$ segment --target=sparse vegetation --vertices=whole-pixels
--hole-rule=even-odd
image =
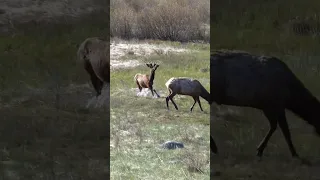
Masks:
[[[209,0],[194,1],[190,0],[150,0],[112,0],[110,7],[111,14],[110,33],[112,38],[111,47],[111,85],[110,89],[111,133],[111,179],[209,179],[209,108],[208,103],[203,103],[204,112],[196,110],[191,114],[189,112],[192,98],[183,96],[176,96],[179,100],[180,111],[168,111],[166,107],[165,98],[167,91],[165,84],[170,78],[182,76],[196,78],[209,90],[209,71],[204,70],[209,68]],[[150,70],[145,63],[160,64],[157,69],[152,88],[156,90],[161,98],[152,98],[152,94],[146,87],[140,92],[134,79],[136,73],[149,74]],[[185,148],[172,150],[161,149],[160,144],[171,140],[184,143]],[[191,43],[191,41],[200,41],[203,43]]]
[[[12,26],[5,24],[0,25],[1,30],[8,27],[9,31],[1,31],[0,42],[0,90],[0,114],[1,118],[0,131],[0,179],[30,179],[34,180],[41,179],[105,179],[109,174],[109,133],[108,129],[109,107],[97,109],[85,109],[87,101],[96,94],[90,86],[90,79],[81,65],[77,65],[76,57],[77,47],[85,38],[95,36],[103,36],[108,37],[108,15],[103,11],[94,11],[90,15],[78,16],[74,19],[67,16],[61,17],[52,16],[44,22],[40,21],[43,16],[32,15],[31,21],[25,22],[25,16],[21,19],[15,16],[17,12],[13,12]],[[28,9],[31,2],[24,1],[24,9]],[[22,6],[16,1],[10,1],[10,7],[15,2],[17,7]],[[35,5],[30,9],[35,10],[39,7]],[[49,1],[40,1],[47,3],[51,5]],[[28,15],[33,14],[32,10]],[[4,8],[9,6],[1,6]],[[73,3],[78,3],[74,0]]]
[[[150,43],[149,47],[141,42],[134,42],[134,45],[141,43],[140,49],[134,49],[134,55],[124,55],[118,61],[125,62],[136,58],[141,64],[133,67],[123,66],[122,68],[114,69],[111,73],[110,103],[111,117],[110,121],[111,127],[111,175],[112,179],[209,179],[209,107],[208,103],[202,103],[203,111],[196,108],[190,114],[190,107],[192,104],[192,98],[185,96],[176,96],[175,98],[179,99],[179,111],[174,110],[168,111],[166,107],[165,97],[168,93],[165,84],[167,80],[174,76],[178,76],[196,77],[209,92],[209,72],[202,72],[200,69],[209,68],[209,44],[192,44],[194,43],[183,44],[165,41],[147,41]],[[144,88],[140,93],[133,78],[136,73],[150,72],[149,68],[144,63],[154,62],[160,65],[157,69],[153,85],[160,97],[161,98],[152,98],[151,92]],[[170,140],[176,141],[184,143],[185,148],[172,150],[161,149],[159,145]],[[156,48],[161,47],[172,50],[162,54],[154,52],[148,54],[149,48]],[[119,43],[110,53],[119,53],[116,47],[121,48],[127,42]],[[174,50],[186,49],[183,51],[177,51]],[[129,41],[128,48],[131,46]]]
[[[211,27],[212,49],[231,49],[242,50],[258,54],[271,55],[276,56],[285,62],[312,93],[320,100],[320,75],[319,46],[320,38],[317,31],[319,20],[315,17],[319,16],[320,5],[318,1],[293,1],[289,3],[283,0],[264,1],[241,0],[243,1],[217,1],[211,12]],[[319,166],[320,148],[319,139],[310,126],[288,111],[287,116],[289,126],[295,146],[301,157],[311,161],[311,166],[302,165],[297,161],[292,160],[290,152],[281,133],[276,131],[270,140],[261,162],[255,162],[256,147],[269,129],[269,123],[260,111],[249,108],[225,106],[220,107],[213,105],[211,117],[211,130],[219,150],[219,155],[211,156],[211,166],[214,171],[221,171],[221,175],[212,178],[217,179],[319,179],[320,175],[318,170]],[[294,20],[297,16],[301,17],[299,21]]]

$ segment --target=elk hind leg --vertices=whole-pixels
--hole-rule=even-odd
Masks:
[[[193,97],[194,101],[193,105],[191,106],[190,111],[192,112],[193,109],[197,101],[195,97]]]
[[[262,157],[263,153],[264,150],[267,145],[268,142],[270,138],[275,131],[277,127],[279,117],[279,113],[278,115],[277,111],[271,110],[263,110],[263,111],[269,122],[270,126],[270,128],[268,132],[264,138],[259,145],[257,149],[257,155],[260,159]]]

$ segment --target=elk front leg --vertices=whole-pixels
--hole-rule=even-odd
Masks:
[[[198,103],[201,110],[202,111],[203,111],[199,97],[196,98],[196,99]]]
[[[157,90],[153,89],[154,93],[156,94],[159,99],[160,97],[160,95],[155,91]]]
[[[101,96],[101,92],[103,84],[103,83],[96,75],[93,69],[92,68],[91,64],[89,62],[85,62],[84,66],[86,71],[87,71],[90,76],[91,82],[96,92],[96,96],[97,98],[100,94]]]

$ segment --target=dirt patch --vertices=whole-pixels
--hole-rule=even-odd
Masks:
[[[155,54],[167,54],[165,55],[172,53],[184,53],[189,51],[191,51],[183,48],[178,48],[162,44],[158,45],[157,44],[143,43],[132,43],[124,41],[120,42],[111,41],[110,50],[111,69],[126,68],[132,68],[140,65],[141,63],[139,60],[140,57],[144,57],[149,56]],[[138,59],[135,59],[121,60],[121,58],[129,55],[133,55]]]
[[[138,60],[129,60],[123,61],[115,60],[111,60],[111,69],[114,69],[125,68],[135,67],[141,64],[140,63]]]

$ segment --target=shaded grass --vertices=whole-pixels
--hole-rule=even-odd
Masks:
[[[212,41],[214,42],[211,47],[214,49],[239,49],[248,51],[256,53],[271,54],[276,54],[278,55],[285,54],[296,55],[294,56],[310,54],[311,55],[318,55],[318,45],[320,41],[319,37],[305,36],[296,36],[285,31],[274,29],[269,27],[260,30],[245,28],[234,27],[232,28],[225,26],[215,28],[213,23],[211,31],[211,36],[216,36]],[[234,29],[238,29],[235,33]]]
[[[105,37],[108,32],[108,19],[100,17],[107,15],[104,13],[99,13],[89,17],[95,17],[96,21],[88,21],[88,18],[74,22],[66,22],[47,24],[34,24],[30,23],[17,27],[16,31],[11,32],[11,35],[4,36],[0,36],[0,50],[1,52],[0,57],[2,60],[0,64],[1,77],[0,78],[1,88],[18,87],[24,83],[35,87],[50,83],[46,79],[59,80],[65,85],[74,82],[83,82],[87,77],[83,68],[77,65],[75,53],[76,53],[78,46],[84,39],[90,36],[100,36]]]
[[[314,55],[318,53],[319,36],[298,36],[293,33],[288,22],[292,19],[298,16],[302,19],[309,17],[319,16],[319,2],[314,0],[303,1],[294,1],[288,4],[286,0],[264,1],[241,0],[241,3],[237,2],[238,6],[234,6],[234,1],[225,1],[217,2],[211,11],[211,25],[210,32],[212,39],[211,49],[225,48],[230,49],[240,49],[250,51],[250,52],[271,54],[270,53],[281,55],[286,54],[298,55],[305,54]],[[279,23],[278,27],[273,26],[275,22]]]
[[[301,157],[311,161],[312,166],[303,165],[298,161],[292,159],[289,149],[279,128],[273,135],[270,140],[266,149],[265,149],[263,158],[261,162],[256,162],[256,148],[269,129],[269,124],[262,112],[249,108],[239,108],[240,115],[233,115],[218,117],[211,115],[215,118],[213,129],[213,134],[220,151],[219,155],[213,156],[211,161],[213,169],[222,172],[221,179],[241,179],[245,178],[256,179],[318,179],[320,175],[317,170],[319,167],[319,152],[318,137],[313,133],[313,129],[291,113],[287,112],[288,121],[293,141],[297,151]],[[238,109],[230,106],[223,106],[220,111],[214,110],[218,114],[226,108],[231,109]]]
[[[178,96],[174,98],[179,108],[177,112],[171,103],[169,105],[171,111],[167,111],[164,98],[167,93],[164,83],[173,76],[185,76],[199,79],[209,91],[209,72],[203,72],[199,69],[209,67],[209,45],[206,49],[198,52],[163,55],[154,55],[142,58],[140,61],[147,62],[156,62],[160,64],[155,76],[154,87],[160,95],[160,98],[142,97],[137,96],[135,88],[137,88],[133,78],[136,73],[145,73],[149,74],[149,69],[144,64],[133,69],[120,69],[111,72],[111,85],[110,89],[111,95],[110,105],[111,111],[111,175],[113,179],[209,179],[209,105],[202,98],[203,113],[197,104],[192,113],[188,111],[193,102],[192,97]],[[160,144],[169,140],[179,141],[184,143],[185,149],[169,150],[159,149]],[[192,171],[198,168],[202,171],[197,173]]]
[[[44,24],[16,24],[16,29],[5,36],[0,36],[0,60],[0,90],[0,112],[1,116],[0,133],[0,161],[0,179],[74,179],[105,179],[109,174],[109,135],[108,126],[109,113],[108,108],[94,109],[85,109],[86,102],[92,97],[93,89],[89,86],[76,86],[88,82],[89,78],[82,66],[76,63],[76,56],[77,46],[87,37],[108,34],[108,20],[103,12],[91,16],[95,19],[88,22],[86,18],[73,22],[59,22]]]
[[[71,92],[65,93],[60,93],[61,100],[57,103],[54,91],[52,95],[45,92],[40,94],[35,94],[31,95],[25,92],[20,92],[19,95],[27,98],[10,105],[9,107],[1,107],[0,112],[2,118],[0,131],[1,135],[0,143],[1,149],[1,162],[3,166],[1,174],[5,179],[9,178],[6,174],[10,170],[19,177],[23,177],[29,179],[43,179],[52,178],[67,179],[74,178],[97,179],[107,176],[109,169],[109,163],[108,154],[104,152],[109,148],[108,144],[109,136],[106,126],[106,120],[110,116],[103,110],[90,110],[84,111],[80,101],[73,101],[79,95],[83,97],[82,103],[85,102],[89,95],[83,94],[83,89],[75,93]],[[18,168],[4,163],[8,161],[17,163]],[[12,97],[12,99],[19,99],[19,97]]]

